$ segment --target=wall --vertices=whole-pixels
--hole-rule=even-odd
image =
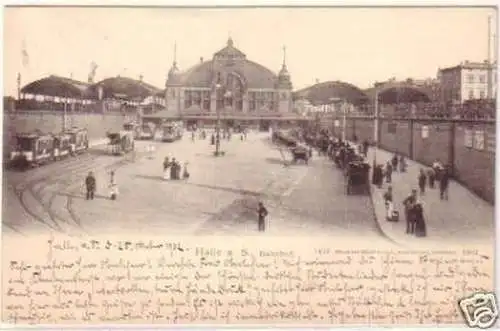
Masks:
[[[24,132],[31,132],[35,130],[39,130],[44,133],[57,133],[61,131],[63,121],[61,112],[40,111],[20,112],[11,113],[4,113],[3,118],[3,131],[4,153],[10,152],[10,148],[14,142],[14,134]],[[87,128],[91,140],[105,137],[107,131],[121,130],[124,122],[130,120],[130,116],[125,116],[121,114],[67,114],[67,127],[75,126],[80,127]]]
[[[413,119],[380,119],[378,137],[380,147],[390,152],[397,152],[429,167],[438,158],[443,164],[449,164],[452,168],[454,178],[482,198],[493,204],[495,196],[494,188],[495,156],[495,122],[481,121]],[[351,117],[346,120],[346,138],[352,140],[355,134],[360,142],[366,140],[370,142],[374,142],[374,118],[367,118]],[[465,143],[465,129],[473,131],[479,131],[484,132],[484,148],[467,147]],[[342,137],[342,116],[337,118],[340,125],[336,127],[332,126],[336,118],[329,116],[321,120],[321,127],[330,129],[338,137]],[[423,129],[428,133],[423,135]],[[387,160],[377,160],[382,163]]]

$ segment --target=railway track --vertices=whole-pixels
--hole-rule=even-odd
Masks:
[[[73,206],[74,199],[73,195],[82,184],[84,178],[89,171],[97,172],[115,170],[138,160],[147,155],[147,153],[133,152],[117,159],[113,157],[96,155],[91,153],[87,153],[52,164],[33,169],[14,177],[14,183],[9,183],[8,187],[12,189],[22,209],[31,217],[32,221],[51,231],[77,237],[90,234],[83,226],[82,222]],[[63,210],[54,207],[55,200],[62,195],[66,199]],[[4,221],[4,224],[15,232],[22,235],[23,231],[14,224]]]

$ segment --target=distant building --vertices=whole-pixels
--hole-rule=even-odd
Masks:
[[[481,63],[466,61],[458,65],[447,68],[439,69],[438,73],[438,77],[441,87],[441,100],[446,104],[450,103],[461,104],[468,100],[483,99],[496,99],[497,86],[496,73],[497,73],[496,64],[490,64],[486,61]]]

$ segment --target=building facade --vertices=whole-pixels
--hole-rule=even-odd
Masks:
[[[221,116],[225,121],[257,121],[263,119],[279,120],[292,114],[292,87],[291,78],[287,68],[284,55],[282,67],[277,76],[274,72],[259,64],[248,60],[245,54],[234,46],[233,40],[229,38],[225,47],[214,54],[212,60],[205,61],[200,57],[200,62],[184,72],[179,71],[175,58],[166,82],[165,96],[167,111],[178,115],[189,120],[209,121]]]
[[[487,99],[496,99],[497,85],[496,75],[497,73],[496,64],[491,64],[486,61],[482,63],[475,63],[466,61],[458,65],[438,70],[438,77],[441,87],[441,98],[444,103],[450,103],[461,104],[468,100]]]

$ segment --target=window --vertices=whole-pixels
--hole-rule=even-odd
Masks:
[[[479,82],[481,83],[485,83],[486,79],[485,81],[485,75],[480,75],[479,78]]]
[[[473,99],[474,97],[474,90],[469,90],[469,94],[468,97],[469,99]]]
[[[467,79],[468,83],[473,83],[474,81],[474,76],[473,74],[469,74],[468,76],[467,74]]]

